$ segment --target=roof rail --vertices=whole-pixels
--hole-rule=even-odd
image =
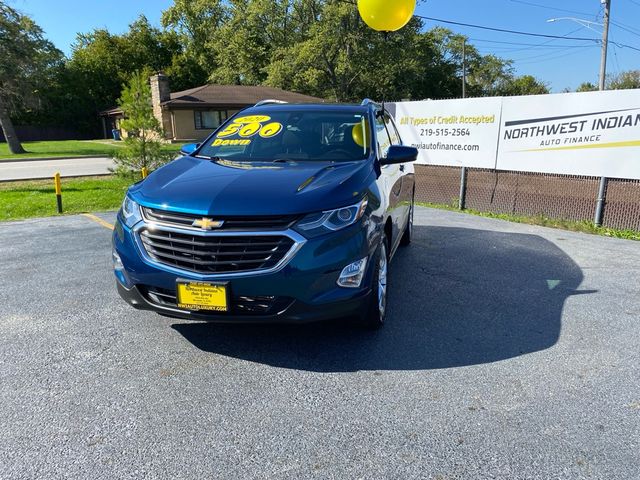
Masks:
[[[289,102],[275,99],[266,99],[258,102],[254,105],[254,107],[270,104],[285,104]]]

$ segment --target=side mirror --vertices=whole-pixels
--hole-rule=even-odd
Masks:
[[[408,162],[412,162],[416,160],[418,155],[418,149],[414,147],[399,145],[393,145],[389,147],[387,154],[385,158],[380,159],[380,166],[395,164],[399,164]]]
[[[181,154],[186,155],[191,155],[200,145],[200,143],[192,143],[190,144],[186,144],[181,146],[180,151]]]

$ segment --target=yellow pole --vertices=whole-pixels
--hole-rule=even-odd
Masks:
[[[57,172],[54,176],[54,183],[57,205],[58,214],[63,212],[62,205],[61,177],[59,172]]]
[[[145,179],[148,175],[149,173],[147,168],[145,167],[144,166],[141,170],[142,178]]]

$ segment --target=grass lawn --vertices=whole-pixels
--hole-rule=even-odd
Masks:
[[[117,209],[120,205],[127,189],[133,181],[114,176],[109,177],[87,177],[62,180],[62,192],[63,210],[65,214],[112,210]],[[0,183],[0,221],[14,220],[34,217],[57,216],[56,197],[52,180],[41,180],[23,182],[8,182]]]
[[[31,158],[59,157],[80,156],[108,156],[124,143],[111,140],[103,139],[105,140],[75,140],[22,142],[24,148],[29,153],[15,155],[10,153],[6,143],[0,143],[0,161],[8,159]],[[162,149],[168,152],[178,152],[180,145],[176,144],[165,144]]]

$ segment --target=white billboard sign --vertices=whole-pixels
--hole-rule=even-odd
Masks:
[[[494,169],[496,164],[496,152],[499,130],[502,98],[475,98],[471,99],[401,102],[395,103],[395,120],[404,144],[417,147],[419,151],[418,163],[431,165],[462,166]]]
[[[510,97],[503,99],[502,118],[496,169],[507,170],[623,178],[640,178],[640,90],[620,90],[615,91]]]

